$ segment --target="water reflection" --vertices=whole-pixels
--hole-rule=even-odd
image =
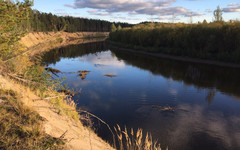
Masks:
[[[156,109],[154,110],[150,109],[147,107],[142,107],[137,110],[138,115],[145,120],[143,123],[143,127],[151,130],[154,137],[160,137],[159,141],[164,141],[164,145],[170,145],[170,148],[187,150],[188,149],[200,150],[204,149],[238,149],[240,146],[239,139],[240,141],[240,117],[233,115],[227,116],[222,112],[218,111],[210,110],[205,106],[184,104],[181,104],[177,106],[175,113],[169,112],[162,112]],[[147,123],[151,121],[151,124]],[[158,131],[155,130],[157,127]]]
[[[55,64],[61,60],[61,58],[77,58],[81,56],[83,56],[89,54],[95,54],[95,53],[107,50],[105,42],[90,42],[88,43],[87,43],[79,45],[72,45],[65,47],[60,48],[52,50],[51,51],[44,54],[43,60],[42,61],[44,65]]]
[[[71,46],[54,50],[46,54],[42,63],[65,72],[59,76],[65,76],[68,87],[76,90],[81,89],[81,95],[76,95],[74,99],[78,106],[97,115],[112,126],[118,124],[123,127],[125,126],[136,129],[141,127],[145,131],[151,132],[154,138],[161,142],[162,147],[181,150],[196,149],[240,149],[240,145],[238,142],[240,139],[240,101],[238,101],[240,96],[240,71],[236,69],[181,62],[177,61],[157,58],[112,49],[108,50],[107,45],[102,42],[93,43]],[[100,136],[107,140],[111,141],[111,133],[101,125],[97,131]],[[80,70],[86,70],[90,71],[83,81],[78,74],[70,73],[79,71]],[[164,111],[158,108],[172,107],[175,111]],[[107,77],[106,74],[113,75],[117,75],[113,78]]]
[[[115,57],[111,57],[113,56],[109,55],[109,52],[104,52],[100,53],[95,53],[95,55],[88,55],[84,57],[79,58],[79,61],[84,62],[89,62],[93,64],[94,64],[95,67],[99,68],[104,69],[104,67],[112,66],[113,67],[123,68],[125,67],[125,63],[121,61],[117,60],[117,58]]]
[[[160,75],[165,77],[170,78],[175,81],[181,82],[183,81],[186,86],[193,85],[198,89],[202,89],[209,88],[209,91],[206,97],[206,99],[210,104],[214,98],[215,88],[222,92],[236,97],[237,100],[240,95],[240,85],[239,87],[240,81],[240,70],[235,68],[217,67],[217,66],[197,64],[195,63],[189,63],[171,60],[165,59],[153,58],[152,56],[148,56],[140,54],[135,54],[124,51],[115,50],[111,49],[118,58],[124,60],[126,64],[134,66],[143,69],[151,71],[155,75]]]

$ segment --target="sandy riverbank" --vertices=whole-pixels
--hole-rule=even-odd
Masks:
[[[6,75],[0,75],[0,88],[8,90],[10,89],[21,95],[21,101],[27,106],[38,113],[41,117],[45,118],[43,123],[44,129],[46,133],[53,137],[59,138],[62,134],[66,132],[64,138],[66,142],[64,149],[79,150],[91,150],[89,149],[98,150],[113,149],[109,144],[104,141],[99,137],[90,129],[82,125],[80,121],[73,119],[66,115],[57,113],[52,107],[53,107],[47,100],[33,101],[33,99],[42,99],[39,97],[27,87],[12,79],[11,79]],[[107,36],[109,33],[89,33],[87,32],[83,33],[79,33],[51,32],[45,33],[39,32],[41,33],[30,33],[22,38],[20,42],[25,51],[19,55],[6,61],[14,61],[15,58],[25,54],[27,54],[30,58],[35,55],[54,48],[75,44],[86,43],[90,41],[97,41],[95,40],[90,40],[91,38],[98,37],[101,35]]]

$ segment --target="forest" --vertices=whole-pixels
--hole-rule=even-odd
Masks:
[[[82,31],[89,32],[109,32],[111,28],[112,22],[102,20],[79,18],[68,16],[57,16],[50,13],[42,13],[37,10],[32,10],[32,8],[29,12],[29,23],[27,27],[25,28],[28,28],[28,31],[36,32],[41,31],[56,31],[75,32],[84,32]],[[118,26],[127,27],[133,26],[131,24],[125,23],[113,23]]]
[[[228,62],[233,62],[240,63],[240,21],[233,21],[225,22],[220,19],[219,20],[209,23],[208,24],[205,20],[201,23],[193,24],[175,23],[177,24],[167,23],[144,23],[136,25],[130,28],[124,28],[120,30],[116,30],[110,33],[109,41],[116,44],[130,48],[141,50],[149,51],[157,53],[162,53],[180,56],[194,57],[204,59],[216,60]]]
[[[60,16],[54,15],[50,13],[43,13],[38,11],[31,8],[33,5],[33,1],[29,0],[25,0],[24,2],[16,2],[5,0],[0,0],[0,59],[5,59],[12,55],[13,53],[17,52],[19,48],[16,43],[28,32],[50,32],[54,31],[55,32],[59,31],[70,32],[108,32],[111,30],[111,26],[114,24],[119,27],[130,27],[133,25],[126,23],[122,23],[118,22],[118,23],[100,20],[93,19],[79,18],[68,16]]]

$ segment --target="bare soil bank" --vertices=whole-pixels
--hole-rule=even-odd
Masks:
[[[28,34],[24,37],[21,39],[20,43],[27,47],[28,48],[35,46],[41,43],[41,44],[51,42],[59,42],[62,46],[71,44],[72,43],[77,43],[78,40],[83,41],[87,40],[85,39],[101,37],[106,37],[110,34],[107,32],[79,32],[75,33],[61,32],[34,32]],[[55,48],[55,46],[57,47],[59,45],[53,45]],[[84,38],[85,40],[83,40]]]
[[[107,38],[109,34],[109,32],[79,32],[75,33],[61,32],[32,32],[34,33],[29,33],[25,36],[19,41],[20,45],[22,45],[23,53],[19,54],[22,55],[27,54],[31,57],[35,55],[55,48],[62,47],[69,45],[85,43],[98,41],[101,39],[103,40]],[[5,62],[9,61],[19,56],[20,55],[17,56],[12,58],[8,60],[4,61]]]
[[[54,137],[58,138],[65,133],[64,139],[66,139],[66,144],[64,149],[71,150],[91,150],[89,149],[98,150],[102,150],[113,149],[109,144],[104,141],[99,137],[90,129],[82,125],[81,121],[76,121],[65,115],[57,113],[54,109],[52,109],[53,106],[46,100],[32,101],[35,99],[40,99],[37,95],[33,93],[30,89],[5,76],[0,75],[0,88],[6,89],[10,89],[20,94],[22,98],[20,99],[25,105],[29,107],[33,110],[40,114],[41,117],[45,118],[44,125],[45,132],[50,135]],[[30,33],[22,38],[20,42],[25,50],[26,51],[16,57],[24,54],[28,54],[30,57],[48,50],[55,48],[72,44],[77,44],[89,42],[90,40],[85,38],[91,38],[98,37],[101,35],[107,36],[109,33],[87,33],[89,32],[82,33],[78,33],[50,32],[48,33]],[[15,58],[11,58],[12,61]],[[94,39],[90,41],[95,41]]]

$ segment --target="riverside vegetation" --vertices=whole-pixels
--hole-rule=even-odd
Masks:
[[[65,94],[56,92],[64,87],[60,85],[61,80],[52,80],[51,74],[44,70],[44,67],[40,65],[40,57],[31,57],[23,52],[27,50],[18,42],[27,32],[22,27],[28,25],[29,13],[31,11],[32,1],[25,0],[24,2],[16,2],[1,0],[0,3],[0,12],[1,16],[0,27],[0,75],[1,81],[6,80],[4,78],[12,80],[16,85],[20,84],[22,87],[27,89],[41,98],[39,100],[47,99],[55,111],[59,114],[64,114],[75,120],[79,120],[80,116],[75,109],[75,105],[71,98],[66,99],[67,95],[62,96]],[[7,89],[5,85],[1,82],[0,91],[0,130],[1,134],[0,139],[0,149],[62,149],[62,145],[64,145],[65,141],[62,136],[61,138],[55,138],[45,133],[43,129],[43,120],[33,109],[26,106],[21,102],[22,96],[21,94],[15,91]],[[13,59],[9,59],[17,55],[20,56]]]
[[[62,149],[62,145],[64,145],[64,140],[60,138],[55,138],[50,136],[44,132],[42,124],[43,120],[37,113],[33,111],[29,108],[23,105],[18,94],[11,90],[6,90],[0,89],[0,95],[2,100],[0,102],[0,121],[1,119],[0,126],[0,149],[50,149],[48,148],[55,149]]]
[[[68,31],[80,31],[86,29],[73,30],[69,27],[70,22],[60,27],[56,27],[68,18],[76,21],[77,22],[82,20],[69,17],[58,17],[45,14],[36,15],[35,19],[49,16],[51,25],[50,28],[44,28],[49,25],[43,26],[48,21],[36,21],[31,22],[31,16],[34,11],[31,11],[32,1],[26,0],[23,2],[14,2],[6,0],[0,0],[0,10],[1,16],[0,27],[0,78],[4,78],[12,80],[13,84],[18,85],[23,88],[39,97],[41,99],[32,99],[32,101],[41,101],[46,100],[57,114],[61,115],[63,114],[75,120],[85,119],[79,114],[86,111],[77,110],[74,102],[72,101],[71,96],[60,93],[57,91],[64,91],[64,86],[61,85],[61,80],[53,79],[52,75],[41,65],[41,57],[38,55],[34,57],[31,56],[26,53],[26,48],[19,44],[19,40],[28,32],[25,31],[57,31],[66,29]],[[63,149],[66,142],[71,142],[64,139],[65,131],[58,139],[45,133],[43,126],[44,119],[33,109],[25,106],[21,101],[24,91],[22,96],[20,93],[10,89],[6,89],[5,85],[0,85],[0,92],[0,149]],[[121,131],[118,126],[119,131],[116,130],[119,141],[118,148],[123,149],[122,133],[124,133],[127,141],[125,149],[162,149],[154,142],[149,134],[146,135],[145,142],[144,140],[142,130],[138,130],[135,137],[133,134],[133,130],[131,131],[132,137],[128,136],[126,131]],[[53,24],[54,18],[62,20],[56,24]],[[39,23],[42,25],[33,27],[35,23]],[[80,25],[76,22],[75,27]],[[91,32],[96,29],[90,28]],[[61,43],[63,40],[56,40]],[[100,28],[105,31],[104,27]],[[38,14],[37,10],[34,14]],[[102,21],[95,21],[100,23]],[[91,113],[85,112],[89,115]],[[110,149],[112,148],[106,147],[104,147]]]
[[[229,62],[240,63],[240,21],[235,21],[225,22],[218,18],[219,20],[208,24],[205,20],[203,23],[193,24],[175,23],[177,24],[163,23],[144,23],[136,25],[130,28],[124,28],[120,30],[115,30],[110,33],[109,41],[113,44],[124,47],[139,50],[147,51],[155,53],[161,53],[187,57],[191,57],[212,60],[216,60],[220,61]]]

